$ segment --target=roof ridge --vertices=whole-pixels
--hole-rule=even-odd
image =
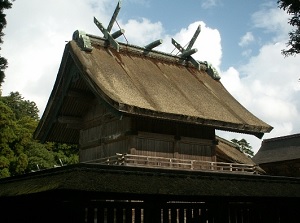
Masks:
[[[168,53],[156,50],[151,49],[151,50],[147,49],[147,48],[132,44],[120,42],[117,43],[120,45],[120,52],[123,52],[128,51],[131,53],[135,53],[139,55],[143,55],[152,58],[154,58],[162,60],[179,64],[191,67],[194,67],[191,62],[185,60],[175,55]],[[92,45],[97,45],[104,46],[108,47],[110,45],[107,42],[105,38],[91,34],[86,34],[90,39]],[[209,68],[208,65],[211,65],[204,61],[200,61],[196,60],[200,63],[200,69],[205,71]]]
[[[300,133],[296,133],[298,134],[294,134],[282,136],[266,139],[264,139],[263,142],[267,142],[278,141],[284,139],[288,139],[300,137]]]
[[[238,146],[234,143],[233,142],[221,137],[217,135],[216,134],[216,139],[219,141],[221,141],[226,144],[233,147],[238,148]],[[239,149],[237,150],[241,152]]]

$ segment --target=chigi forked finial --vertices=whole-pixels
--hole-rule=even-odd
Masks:
[[[104,35],[104,37],[109,43],[111,45],[119,52],[119,45],[117,41],[115,39],[125,33],[125,30],[121,29],[117,31],[112,34],[110,33],[115,22],[118,14],[121,8],[121,1],[119,0],[115,10],[107,28],[104,28],[104,27],[101,22],[99,22],[94,16],[94,22],[96,25]]]
[[[99,22],[94,16],[94,22],[96,25],[104,35],[104,37],[109,43],[111,45],[119,52],[120,47],[119,46],[118,42],[115,39],[124,34],[126,30],[122,29],[121,29],[111,34],[111,31],[118,14],[121,8],[121,1],[119,0],[115,10],[107,28],[105,28],[101,22]],[[161,40],[157,40],[149,44],[144,47],[146,52],[150,51],[154,48],[160,45],[163,41],[160,39]]]
[[[185,50],[178,42],[176,42],[172,37],[172,43],[181,53],[179,56],[184,60],[189,61],[198,69],[200,69],[200,63],[194,59],[191,55],[197,52],[198,51],[196,48],[192,49],[192,47],[194,44],[201,30],[201,26],[199,25],[192,38],[189,43],[189,44]]]

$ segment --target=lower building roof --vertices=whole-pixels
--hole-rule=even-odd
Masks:
[[[300,159],[300,134],[292,134],[294,135],[290,135],[272,138],[263,140],[262,144],[259,150],[255,155],[253,158],[254,162],[258,164],[271,163],[291,160]]]
[[[300,198],[300,178],[295,178],[253,175],[246,175],[193,171],[168,170],[119,166],[112,166],[93,164],[81,164],[73,165],[50,169],[36,172],[15,177],[5,178],[0,180],[0,197],[13,197],[23,195],[28,195],[41,194],[51,192],[68,191],[93,193],[102,195],[115,194],[143,196],[151,196],[155,195],[162,196],[194,197],[211,198],[216,197],[231,198],[235,197],[246,198]]]

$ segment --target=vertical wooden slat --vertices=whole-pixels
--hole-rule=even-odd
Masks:
[[[199,208],[194,208],[193,213],[194,219],[199,219],[200,217],[201,212]]]
[[[95,215],[94,208],[92,207],[90,207],[86,209],[87,213],[87,223],[94,223],[94,219]]]
[[[171,223],[177,223],[177,211],[176,207],[172,207],[174,208],[171,208]]]
[[[249,205],[249,222],[252,223],[256,222],[255,219],[255,213],[256,215],[254,208],[252,204],[250,207]]]
[[[135,208],[135,223],[141,223],[142,218],[141,217],[141,209],[142,208],[139,207]]]
[[[191,208],[187,208],[186,211],[186,222],[191,222],[192,220],[192,216],[193,218],[192,213],[192,209]]]
[[[114,212],[114,208],[112,207],[108,207],[107,210],[107,223],[114,223],[114,216],[115,218]]]
[[[84,222],[85,220],[85,208],[77,204],[70,204],[70,203],[66,205],[68,206],[64,206],[64,210],[60,210],[61,215],[64,214],[65,214],[68,219],[69,222],[79,223],[80,222]]]
[[[244,223],[244,215],[245,215],[243,207],[239,207],[238,210],[238,222],[240,222]]]
[[[225,202],[220,202],[213,207],[211,206],[209,210],[210,210],[211,213],[210,214],[213,218],[214,219],[214,223],[231,223],[229,216],[228,204]],[[246,223],[242,221],[241,223]]]
[[[102,207],[98,207],[97,210],[97,223],[104,223],[104,208]]]
[[[211,206],[205,209],[205,219],[209,222],[215,222],[215,219],[214,216],[215,218],[214,214],[213,209]]]
[[[164,207],[163,210],[163,223],[169,223],[169,209],[166,207]]]
[[[230,223],[237,223],[237,219],[236,208],[233,206],[232,205],[229,209],[229,215]]]
[[[123,219],[124,215],[123,212],[123,208],[122,207],[118,207],[117,209],[116,207],[116,223],[123,223]]]
[[[161,206],[156,201],[152,200],[149,200],[144,202],[143,211],[144,223],[160,223],[161,221]]]
[[[251,223],[250,220],[250,212],[249,207],[245,207],[244,212],[244,221],[242,222],[247,223]]]
[[[179,212],[179,221],[180,223],[184,223],[185,213],[185,209],[182,207],[180,207]]]
[[[128,223],[132,223],[133,222],[132,219],[133,212],[132,211],[132,207],[131,206],[127,206],[125,210],[125,219],[126,221],[124,222]]]
[[[77,211],[78,211],[78,222],[85,222],[86,218],[86,209],[84,207],[80,207]]]

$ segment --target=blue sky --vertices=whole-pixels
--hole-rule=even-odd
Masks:
[[[122,7],[117,19],[129,43],[143,46],[157,39],[163,39],[164,43],[157,49],[170,54],[174,48],[171,43],[172,37],[184,46],[190,40],[198,25],[201,25],[201,32],[194,45],[199,51],[193,56],[199,60],[206,60],[213,64],[220,73],[221,81],[228,91],[243,105],[258,117],[274,127],[271,133],[265,134],[264,138],[271,138],[300,132],[300,105],[299,100],[300,84],[298,80],[300,76],[299,56],[286,58],[281,55],[281,50],[285,48],[285,44],[288,40],[288,33],[291,29],[287,22],[289,17],[285,12],[277,8],[276,0],[173,0],[122,0]],[[92,21],[94,16],[106,27],[117,4],[118,0],[50,0],[44,1],[36,0],[14,1],[12,9],[6,11],[7,15],[7,23],[1,54],[9,60],[9,66],[6,72],[6,78],[2,88],[2,94],[7,95],[12,91],[19,91],[25,98],[36,102],[42,114],[46,105],[56,77],[66,42],[71,40],[74,30],[82,30],[88,33],[103,36]],[[260,148],[261,140],[251,136],[218,131],[217,134],[227,139],[238,138],[245,138],[252,145],[255,152]],[[119,41],[125,41],[123,37]]]
[[[250,49],[252,55],[258,53],[259,46],[270,39],[272,34],[256,26],[254,17],[255,13],[272,8],[277,8],[276,1],[256,0],[250,1],[232,0],[228,1],[216,0],[207,1],[193,0],[186,1],[150,0],[139,1],[137,0],[131,0],[127,1],[123,1],[123,7],[127,9],[120,12],[120,17],[125,20],[147,18],[154,22],[161,22],[164,28],[164,31],[171,35],[176,34],[181,28],[185,28],[196,21],[204,21],[208,27],[219,30],[222,40],[222,52],[223,54],[221,68],[225,69],[229,66],[237,66],[244,63],[247,58],[241,56],[245,51]],[[259,41],[253,41],[249,40],[249,48],[242,47],[239,45],[241,38],[250,32],[249,38],[259,38]]]

